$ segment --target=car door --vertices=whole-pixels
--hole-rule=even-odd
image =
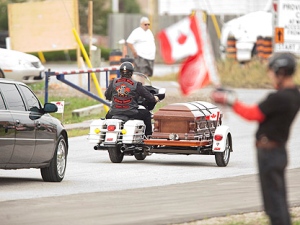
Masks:
[[[7,110],[2,96],[2,92],[0,88],[0,166],[1,168],[5,168],[5,166],[9,161],[12,155],[14,147],[15,141],[15,131],[14,122],[12,117],[10,111]]]
[[[0,83],[0,88],[2,92],[3,97],[7,107],[11,114],[13,119],[15,130],[15,143],[13,152],[11,157],[8,164],[25,164],[29,163],[33,155],[35,146],[35,126],[34,122],[29,117],[29,111],[26,111],[25,104],[17,87],[15,83]]]
[[[44,114],[40,103],[38,99],[28,87],[23,85],[19,85],[20,90],[23,95],[27,108],[30,112],[29,116],[33,123],[34,121],[35,131],[35,150],[32,158],[30,162],[33,163],[39,163],[48,161],[52,159],[54,152],[56,141],[57,126],[53,122],[52,117],[48,113]]]

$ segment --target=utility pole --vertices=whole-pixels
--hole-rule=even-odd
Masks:
[[[156,40],[156,36],[159,31],[158,23],[159,24],[158,0],[150,0],[151,2],[151,14],[150,18],[151,24],[151,29],[153,33],[155,40],[156,48],[156,61],[161,61],[160,55],[159,52],[159,44],[157,38]]]

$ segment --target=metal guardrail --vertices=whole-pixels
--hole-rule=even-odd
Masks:
[[[106,77],[106,87],[108,87],[109,81],[109,72],[114,71],[116,70],[118,78],[120,75],[119,70],[119,66],[117,67],[112,67],[114,66],[111,67],[97,68],[93,68],[85,70],[74,70],[59,72],[51,71],[49,68],[49,70],[45,72],[45,91],[44,102],[46,103],[48,102],[48,98],[49,82],[51,76],[56,76],[57,80],[58,80],[79,91],[100,102],[108,106],[111,104],[98,96],[90,92],[90,77],[91,73],[105,73]],[[83,74],[85,73],[89,74],[88,75],[88,86],[87,90],[65,79],[65,75],[72,75]]]

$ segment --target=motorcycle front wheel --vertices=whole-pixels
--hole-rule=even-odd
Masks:
[[[109,157],[112,163],[121,163],[123,159],[124,155],[120,150],[120,146],[114,146],[116,147],[111,147],[108,149]]]

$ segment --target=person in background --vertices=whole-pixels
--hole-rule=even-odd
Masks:
[[[257,104],[250,106],[243,103],[237,99],[233,91],[218,89],[212,92],[212,98],[214,102],[224,104],[229,106],[239,115],[248,120],[257,121],[259,125],[256,134],[256,142],[259,176],[265,212],[269,217],[271,225],[290,225],[291,221],[288,207],[285,177],[285,171],[288,161],[286,146],[290,132],[290,127],[300,108],[300,93],[294,82],[293,77],[296,67],[296,58],[290,53],[277,53],[270,58],[268,64],[268,69],[267,73],[277,91],[268,95],[266,99]]]
[[[142,73],[150,77],[153,76],[154,61],[155,59],[156,48],[154,36],[151,30],[149,29],[150,23],[149,19],[146,17],[142,17],[140,20],[140,26],[134,29],[131,33],[126,41],[127,45],[131,51],[134,57],[135,71],[138,72]]]
[[[158,102],[159,100],[157,96],[155,96],[151,93],[143,86],[141,82],[138,82],[132,79],[134,68],[133,64],[129,62],[123,62],[120,67],[120,73],[121,77],[117,79],[113,79],[105,92],[105,96],[107,100],[112,101],[111,107],[106,116],[107,119],[109,119],[116,115],[124,116],[124,115],[130,118],[140,119],[144,121],[146,127],[145,131],[145,135],[147,136],[152,134],[151,113],[146,109],[138,109],[138,98],[141,96],[149,102]]]

